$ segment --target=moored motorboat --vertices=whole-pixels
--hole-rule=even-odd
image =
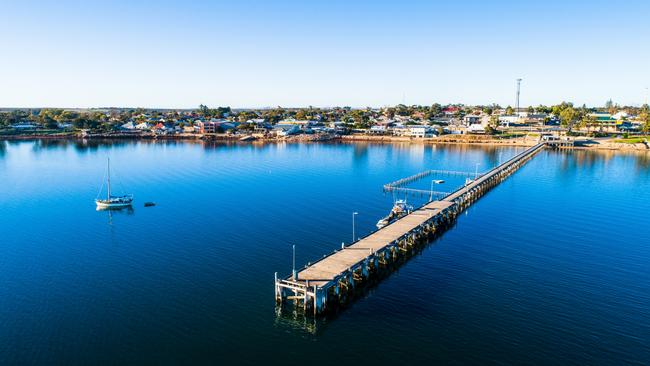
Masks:
[[[394,221],[410,213],[413,209],[413,207],[407,204],[406,200],[396,200],[394,205],[389,215],[379,220],[376,225],[378,229],[380,229],[388,225]]]

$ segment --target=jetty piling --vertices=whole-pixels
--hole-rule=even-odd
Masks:
[[[405,216],[382,228],[371,233],[349,245],[335,251],[284,278],[279,278],[275,272],[275,303],[281,308],[287,301],[293,301],[296,309],[302,307],[305,312],[315,315],[322,314],[351,299],[355,289],[361,287],[384,271],[406,259],[434,236],[442,233],[453,224],[458,215],[484,194],[512,174],[542,149],[546,146],[547,142],[540,142],[483,174],[430,170],[387,184],[384,189],[405,189],[403,185],[432,174],[448,174],[461,175],[475,178],[471,182],[444,196],[441,200],[432,200]]]

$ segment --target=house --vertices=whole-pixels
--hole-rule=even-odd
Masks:
[[[391,128],[393,136],[403,137],[410,136],[410,130],[401,124],[396,124]]]
[[[130,121],[120,126],[120,129],[125,130],[131,130],[135,129],[135,126],[133,122]]]
[[[264,135],[271,131],[271,129],[272,129],[270,125],[266,123],[259,123],[261,124],[256,124],[253,131],[254,134],[260,134]]]
[[[467,133],[485,133],[485,128],[488,126],[481,123],[476,123],[468,126],[466,130]]]
[[[619,121],[627,119],[629,116],[629,114],[625,111],[620,111],[611,116],[614,119]]]
[[[632,123],[627,121],[625,121],[617,125],[617,129],[622,132],[635,132],[640,130],[641,129],[641,125]]]
[[[306,129],[309,126],[316,123],[314,121],[304,120],[296,120],[292,118],[288,118],[279,122],[278,124],[291,125],[297,125],[301,127],[302,129]]]
[[[369,135],[370,134],[383,135],[388,133],[389,132],[387,126],[385,125],[374,125],[370,127],[371,128],[367,131]]]
[[[526,122],[531,123],[542,123],[548,118],[548,114],[544,113],[531,113],[526,116]]]
[[[600,123],[614,123],[617,121],[616,120],[612,115],[608,113],[599,112],[595,112],[593,113],[589,113],[588,116],[595,118],[596,121]]]
[[[157,134],[166,134],[170,132],[170,129],[163,123],[160,122],[151,128]]]
[[[250,119],[246,121],[247,123],[251,124],[260,125],[265,123],[267,121],[263,118],[253,118],[255,119]]]
[[[434,136],[434,132],[429,126],[425,126],[421,125],[419,126],[412,126],[408,128],[409,134],[410,137],[417,138],[430,138]]]
[[[327,123],[327,127],[328,127],[335,130],[343,130],[347,127],[346,126],[345,122],[339,121],[333,121],[335,122],[331,122]]]
[[[199,133],[216,133],[219,127],[217,122],[210,121],[206,121],[198,120],[199,121],[195,122],[195,127],[197,127]]]
[[[146,122],[143,122],[135,126],[135,129],[140,130],[147,130],[151,129],[151,125],[150,124]]]
[[[474,124],[481,123],[481,116],[476,114],[469,114],[464,117],[463,120],[467,126]]]
[[[273,132],[278,136],[287,136],[296,134],[300,132],[300,128],[298,125],[292,124],[276,124],[273,129]]]
[[[519,116],[517,115],[500,115],[499,118],[499,123],[502,125],[516,124],[519,120]]]
[[[443,109],[443,113],[447,116],[453,116],[461,110],[460,107],[454,106],[449,106]]]

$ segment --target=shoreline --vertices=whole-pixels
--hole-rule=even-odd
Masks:
[[[216,141],[246,143],[259,142],[265,143],[270,142],[323,142],[330,141],[353,142],[388,143],[400,143],[434,145],[458,145],[496,147],[500,146],[507,147],[527,147],[535,145],[539,140],[535,138],[519,137],[504,139],[500,139],[487,135],[445,135],[439,138],[418,138],[391,136],[349,135],[332,136],[328,135],[296,135],[279,138],[275,137],[259,137],[246,141],[241,141],[241,136],[235,136],[224,134],[207,135],[195,134],[157,135],[142,134],[134,135],[95,134],[83,136],[76,134],[46,134],[18,135],[0,135],[0,141],[56,140],[136,140],[155,141],[159,140],[166,141]],[[632,151],[649,152],[650,148],[646,143],[624,143],[609,141],[587,140],[575,140],[580,144],[572,147],[563,147],[563,149],[625,151]]]

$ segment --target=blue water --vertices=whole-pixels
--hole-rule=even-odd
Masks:
[[[366,235],[390,209],[394,196],[382,192],[381,185],[426,169],[485,171],[521,149],[449,146],[346,144],[205,144],[198,142],[98,142],[25,141],[0,143],[0,365],[103,365],[344,364],[438,363],[443,364],[548,364],[579,365],[648,364],[650,353],[650,154],[543,151],[507,180],[483,197],[459,218],[455,226],[341,314],[317,321],[288,313],[277,315],[273,298],[273,272],[290,273],[292,244],[297,246],[297,263],[302,265],[352,240],[352,212],[356,211],[356,235]],[[133,211],[96,212],[93,201],[101,185],[107,155],[114,165],[114,190],[136,195]],[[450,190],[463,180],[449,179],[435,190]],[[410,203],[419,204],[427,197],[409,197]],[[144,201],[156,201],[157,207],[143,208]],[[429,189],[429,181],[415,183],[418,188]]]

